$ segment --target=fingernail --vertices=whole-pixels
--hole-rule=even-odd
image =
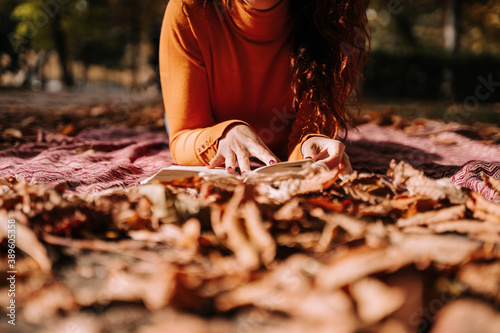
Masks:
[[[342,162],[340,162],[339,165],[340,168],[344,168],[344,163]]]
[[[312,157],[308,156],[309,157],[305,157],[305,159],[312,159]]]
[[[274,160],[273,160],[269,161],[269,163],[270,165],[276,163],[276,161]]]
[[[233,168],[232,166],[229,166],[225,169],[230,170],[234,169]]]

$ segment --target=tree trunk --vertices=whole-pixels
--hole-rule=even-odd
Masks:
[[[418,40],[413,31],[413,28],[415,24],[415,11],[413,5],[409,2],[406,8],[400,13],[396,14],[392,16],[394,19],[399,37],[411,47],[414,48],[418,47]]]
[[[62,28],[60,14],[58,11],[54,16],[52,22],[52,27],[54,40],[59,59],[63,74],[63,80],[64,84],[68,87],[74,87],[74,80],[73,75],[70,68],[69,59],[67,52],[66,41],[66,37]]]
[[[447,66],[445,67],[443,75],[442,91],[443,95],[446,100],[454,100],[454,91],[453,86],[454,76],[452,64],[459,48],[459,32],[460,10],[460,0],[447,0],[446,4],[446,8],[444,16],[444,27],[443,31],[444,43],[444,48],[448,56],[449,61]]]
[[[447,52],[450,56],[454,56],[458,52],[459,44],[459,36],[460,0],[447,0],[447,7],[445,12],[444,23],[444,47]]]

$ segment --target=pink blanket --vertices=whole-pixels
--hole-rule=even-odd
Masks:
[[[479,192],[489,200],[500,201],[500,195],[487,186],[481,176],[482,172],[492,177],[500,179],[500,145],[494,144],[488,145],[458,134],[463,129],[460,125],[452,126],[430,122],[425,126],[410,133],[386,127],[369,124],[359,126],[357,131],[350,132],[346,145],[348,154],[354,169],[375,172],[385,173],[392,159],[399,161],[404,160],[433,178],[450,177],[453,184],[472,189]]]
[[[0,177],[14,176],[20,178],[24,178],[33,183],[44,184],[54,187],[61,186],[69,190],[82,194],[86,194],[117,186],[123,187],[132,184],[136,184],[147,177],[152,175],[161,169],[173,164],[169,151],[167,134],[162,132],[150,132],[121,128],[94,129],[83,132],[75,137],[69,137],[42,131],[39,132],[37,142],[25,144],[15,149],[0,151]]]
[[[173,163],[169,152],[167,134],[162,132],[151,132],[120,128],[92,129],[81,133],[74,138],[41,131],[36,142],[25,144],[15,149],[0,151],[0,177],[16,176],[24,178],[31,182],[51,186],[62,186],[69,191],[81,194],[86,194],[117,186],[123,187],[128,185],[135,184]],[[480,192],[490,200],[499,200],[498,194],[486,186],[481,177],[481,172],[500,179],[500,145],[486,145],[450,131],[444,131],[432,136],[426,135],[424,131],[436,132],[436,128],[424,128],[422,133],[407,134],[402,131],[370,124],[358,126],[358,131],[352,131],[346,144],[354,170],[385,173],[391,160],[404,160],[423,171],[431,177],[450,177],[455,184],[473,189]]]

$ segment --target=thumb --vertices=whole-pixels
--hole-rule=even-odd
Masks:
[[[318,145],[313,142],[315,141],[309,139],[305,141],[302,145],[301,149],[304,159],[311,159],[316,162],[319,149]]]

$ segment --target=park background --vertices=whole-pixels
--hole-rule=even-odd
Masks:
[[[253,185],[235,187],[231,180],[184,180],[176,185],[137,186],[139,181],[172,164],[158,79],[158,40],[166,0],[0,0],[0,253],[0,332],[268,332],[360,332],[499,332],[500,320],[500,204],[486,200],[500,193],[500,8],[500,0],[418,0],[372,0],[367,12],[372,32],[371,52],[364,70],[363,100],[356,126],[345,142],[355,174],[325,190],[321,178],[313,175],[314,192],[302,194],[292,193],[294,179],[283,179],[278,192],[274,183],[259,182],[264,192],[252,191]],[[8,323],[4,314],[12,299],[8,297],[6,227],[11,215],[23,236],[17,237],[16,328]],[[266,244],[252,237],[220,233],[221,219],[250,228],[265,225]],[[269,193],[282,193],[282,200],[269,203]],[[453,177],[468,189],[447,186]],[[261,261],[240,260],[250,253]]]
[[[40,92],[56,92],[61,91],[84,92],[137,91],[159,86],[158,75],[158,47],[161,24],[167,0],[134,1],[130,0],[0,0],[0,86],[2,95],[16,89]],[[479,110],[471,116],[473,120],[492,121],[495,114],[494,105],[477,107],[477,103],[488,104],[500,102],[500,94],[490,93],[478,94],[477,87],[486,81],[495,82],[500,81],[500,0],[422,0],[418,1],[372,0],[367,12],[372,33],[371,52],[364,70],[363,93],[369,101],[399,105],[407,105],[417,101],[445,101],[449,105],[457,103]],[[418,111],[424,116],[443,116],[445,121],[458,119],[441,107],[424,107]],[[467,121],[469,117],[461,117],[461,121]]]

